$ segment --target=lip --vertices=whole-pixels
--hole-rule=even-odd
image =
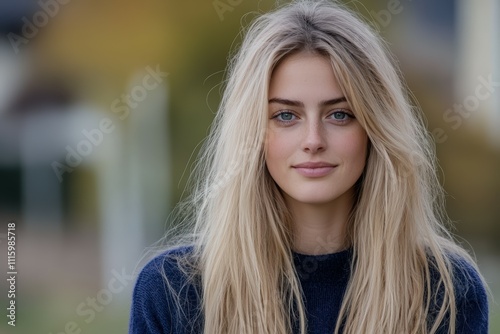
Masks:
[[[292,166],[298,173],[304,176],[309,177],[322,177],[332,172],[337,166],[330,163],[324,162],[306,162]]]

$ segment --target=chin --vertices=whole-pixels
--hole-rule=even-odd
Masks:
[[[308,194],[298,194],[295,196],[287,196],[294,201],[305,204],[316,205],[322,205],[334,202],[336,200],[340,197],[338,196],[333,196],[330,194],[320,194],[316,193]]]

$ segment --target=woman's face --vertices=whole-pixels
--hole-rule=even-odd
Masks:
[[[297,202],[315,204],[326,204],[333,203],[343,196],[354,196],[354,185],[361,175],[365,166],[368,139],[365,131],[358,122],[345,99],[333,72],[331,64],[327,58],[310,53],[303,52],[286,57],[275,69],[270,82],[268,115],[269,119],[266,142],[266,165],[272,177],[283,192],[288,205]]]

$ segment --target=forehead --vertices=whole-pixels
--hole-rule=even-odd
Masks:
[[[315,100],[324,100],[342,96],[341,88],[335,75],[329,58],[324,56],[307,52],[303,52],[291,55],[282,60],[274,70],[270,80],[269,91],[269,98],[294,98],[305,102]]]

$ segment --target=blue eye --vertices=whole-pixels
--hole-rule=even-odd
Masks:
[[[281,117],[281,120],[288,121],[292,120],[294,116],[292,113],[288,112],[283,112],[278,115],[278,117]]]
[[[329,116],[336,121],[343,122],[347,122],[350,118],[354,118],[355,117],[346,112],[342,111],[335,111]]]
[[[332,114],[334,119],[339,120],[344,120],[348,118],[349,117],[346,113],[342,112],[336,112]]]
[[[296,116],[291,112],[287,111],[283,111],[273,117],[274,118],[278,120],[280,122],[286,123],[295,120]]]

